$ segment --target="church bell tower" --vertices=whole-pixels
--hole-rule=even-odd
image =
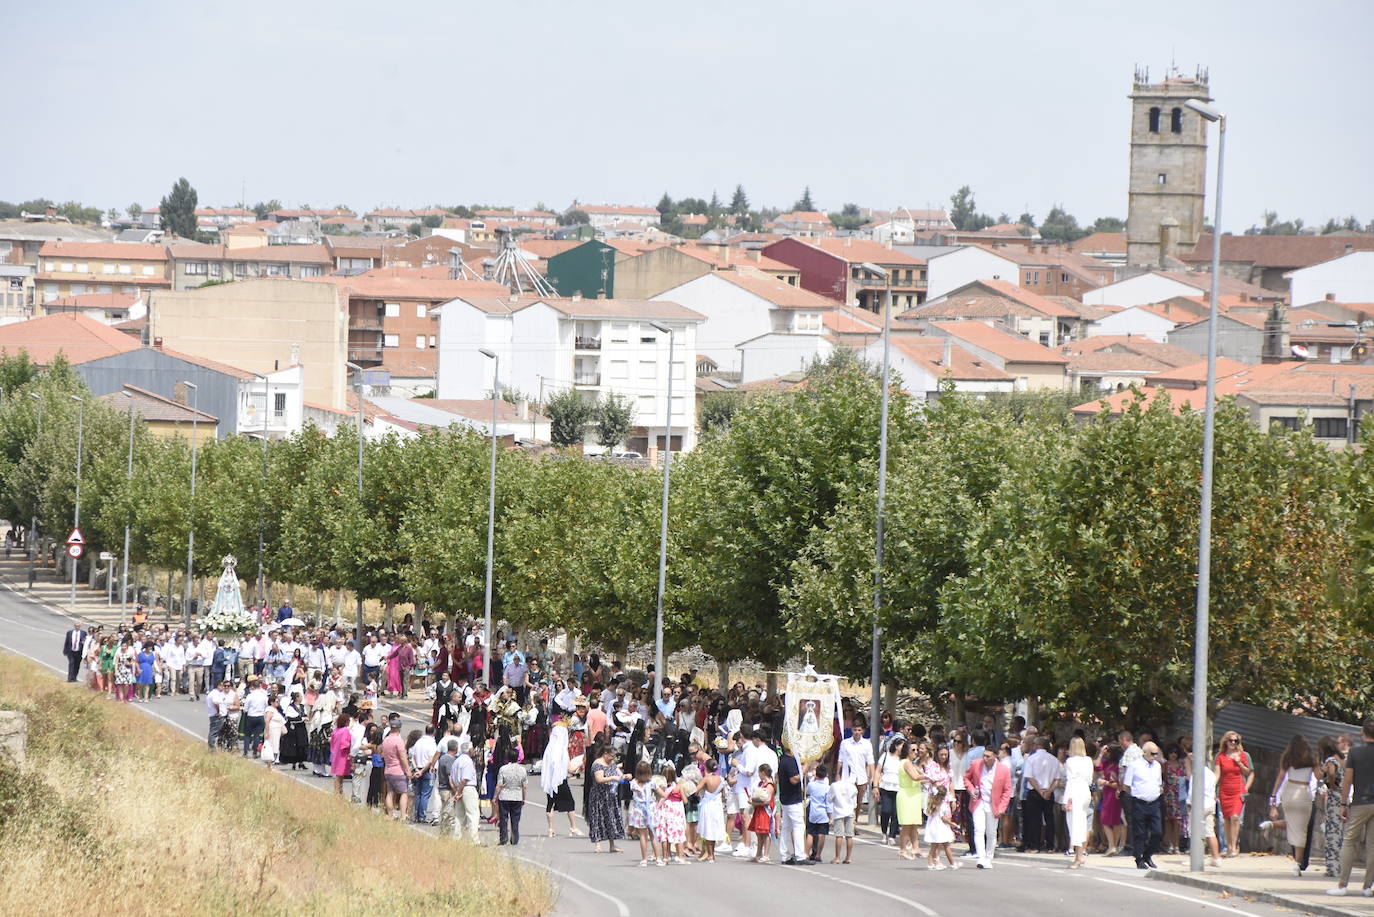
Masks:
[[[1207,70],[1201,68],[1190,78],[1171,68],[1168,77],[1159,83],[1150,82],[1148,71],[1137,68],[1131,95],[1130,161],[1127,228],[1127,264],[1154,269],[1163,265],[1165,256],[1175,257],[1194,248],[1203,229],[1207,141],[1206,120],[1183,105],[1190,97],[1210,102]]]

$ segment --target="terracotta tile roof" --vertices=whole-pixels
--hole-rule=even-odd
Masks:
[[[348,297],[394,299],[436,303],[456,298],[491,296],[499,297],[508,294],[508,288],[503,284],[486,281],[465,281],[448,279],[448,267],[407,269],[407,274],[401,274],[399,268],[381,268],[350,276],[334,275],[302,279],[334,284]],[[426,277],[417,271],[434,273],[439,272],[440,277]]]
[[[1200,387],[1205,384],[1207,364],[1205,359],[1199,361],[1196,354],[1192,354],[1192,360],[1160,373],[1151,382],[1169,387],[1186,388]],[[1216,364],[1217,379],[1221,379],[1247,369],[1253,366],[1219,355]]]
[[[634,256],[657,248],[664,247],[664,243],[622,239],[603,240],[605,244],[622,253]]]
[[[835,305],[835,301],[799,287],[776,279],[751,267],[744,267],[713,272],[716,276],[767,301],[778,308],[787,309],[812,309],[828,311]]]
[[[125,383],[121,390],[100,396],[99,400],[121,412],[136,411],[144,421],[184,423],[190,425],[193,421],[218,424],[220,420],[215,416],[144,389]]]
[[[471,420],[490,422],[492,414],[492,401],[488,399],[411,399],[421,406],[429,407]],[[532,410],[525,417],[521,417],[519,407],[507,401],[501,399],[496,401],[497,423],[505,423],[537,421],[548,421],[547,417]]]
[[[903,312],[899,317],[902,321],[949,318],[989,318],[998,319],[1011,316],[1032,317],[1043,315],[1039,311],[1030,308],[1008,297],[975,293],[971,294],[950,294],[933,303],[926,303]]]
[[[224,260],[284,263],[311,263],[326,264],[333,261],[327,246],[320,244],[308,245],[274,245],[225,249]]]
[[[1074,373],[1097,372],[1111,372],[1132,373],[1149,375],[1170,368],[1170,365],[1138,353],[1101,351],[1071,356],[1068,363],[1069,370]]]
[[[1034,311],[1044,315],[1059,318],[1078,318],[1077,313],[1050,299],[1025,289],[1009,281],[985,279],[973,281],[944,295],[943,300],[966,295],[980,289],[988,291],[995,295],[1012,300]]]
[[[47,258],[95,259],[164,262],[168,259],[164,245],[136,243],[49,241],[43,244],[39,252],[40,257]]]
[[[1080,253],[1095,252],[1109,252],[1125,256],[1127,249],[1125,232],[1096,232],[1070,243],[1069,247],[1072,251]]]
[[[325,234],[323,238],[325,244],[336,257],[376,257],[381,256],[385,249],[394,244],[394,240],[387,237],[345,236]]]
[[[832,225],[828,214],[816,211],[795,211],[780,214],[775,218],[775,222],[780,223],[786,222],[791,223],[816,223],[828,226]]]
[[[541,259],[546,260],[555,255],[576,247],[584,243],[584,240],[570,239],[565,240],[520,238],[518,247]]]
[[[256,378],[252,372],[225,363],[200,356],[194,355],[164,347],[158,349],[170,356],[243,380]]]
[[[943,363],[945,352],[944,341],[923,336],[907,335],[892,335],[892,348],[937,377],[946,375],[957,381],[1012,381],[1013,377],[994,365],[989,363],[954,342],[950,348],[950,364],[947,368]]]
[[[577,299],[545,298],[539,300],[554,310],[571,317],[651,319],[697,321],[705,321],[704,315],[674,302],[620,299]]]
[[[1101,352],[1134,353],[1159,361],[1169,367],[1182,366],[1196,362],[1197,354],[1180,346],[1157,342],[1139,335],[1102,335],[1071,342],[1060,349],[1071,356]]]
[[[867,262],[879,265],[924,266],[926,261],[889,248],[875,241],[848,237],[842,238],[830,237],[822,238],[792,240],[807,244],[842,258],[851,264]]]
[[[1239,296],[1262,300],[1274,300],[1284,298],[1284,294],[1236,279],[1223,273],[1219,280],[1220,296]],[[1197,288],[1204,293],[1209,292],[1211,287],[1211,272],[1193,271],[1189,272],[1175,271],[1152,271],[1154,273]]]
[[[67,312],[34,318],[0,326],[0,352],[16,354],[21,350],[27,351],[31,360],[38,365],[48,366],[59,352],[71,363],[76,364],[138,349],[142,346],[135,338],[79,312]]]
[[[659,217],[659,212],[655,207],[610,205],[580,205],[576,208],[588,214],[650,216]]]
[[[932,322],[931,327],[958,340],[980,347],[1010,362],[1067,365],[1068,359],[1064,355],[1027,338],[1009,329],[980,321],[955,321],[951,322]]]
[[[1363,234],[1310,236],[1306,235],[1231,235],[1223,234],[1221,238],[1221,261],[1245,262],[1261,268],[1295,268],[1309,266],[1344,254],[1348,246],[1353,250],[1374,250],[1374,235]],[[1193,264],[1210,264],[1213,243],[1211,234],[1201,234],[1194,249],[1190,252],[1180,254],[1181,260]]]
[[[1121,310],[1118,306],[1107,306],[1087,305],[1067,296],[1046,296],[1045,299],[1056,304],[1085,321],[1096,321]]]
[[[831,308],[822,313],[822,323],[826,330],[837,335],[855,334],[872,335],[881,334],[882,329],[881,320],[874,314],[858,308],[831,301]]]
[[[773,272],[797,273],[797,269],[792,266],[763,255],[757,251],[738,252],[723,246],[710,246],[682,245],[674,247],[676,251],[718,267],[728,267],[738,265],[751,267]]]

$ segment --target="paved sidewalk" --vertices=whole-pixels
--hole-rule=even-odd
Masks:
[[[1283,856],[1268,854],[1243,854],[1239,857],[1221,860],[1221,867],[1207,867],[1203,873],[1190,873],[1188,855],[1156,855],[1155,860],[1160,869],[1146,872],[1137,869],[1129,853],[1110,858],[1099,855],[1088,856],[1086,868],[1102,874],[1112,873],[1123,879],[1145,878],[1212,891],[1235,902],[1260,901],[1319,915],[1374,917],[1374,898],[1365,898],[1359,895],[1362,871],[1358,869],[1351,875],[1350,894],[1344,897],[1327,896],[1326,890],[1335,886],[1336,880],[1325,875],[1325,861],[1315,860],[1301,878],[1292,875],[1292,860]],[[996,856],[1016,862],[1066,870],[1071,859],[1061,854],[1021,854],[999,850]]]
[[[73,615],[70,580],[64,577],[60,569],[37,567],[33,589],[28,588],[29,562],[17,548],[8,559],[0,551],[0,582],[12,587],[15,591],[26,594],[63,614]],[[76,583],[75,616],[83,623],[115,625],[121,621],[121,609],[117,599],[109,604],[106,591],[90,589],[83,578]],[[152,619],[159,620],[166,612],[159,608]]]

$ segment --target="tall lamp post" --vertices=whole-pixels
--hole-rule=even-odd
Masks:
[[[346,361],[346,365],[355,377],[355,393],[357,401],[356,430],[358,443],[357,464],[357,489],[361,511],[364,494],[364,443],[363,368],[357,364]],[[364,643],[364,611],[362,594],[357,592],[355,610],[355,649],[361,654]]]
[[[28,587],[31,591],[34,586],[36,575],[36,516],[38,505],[38,498],[35,492],[31,509],[31,523],[29,533],[29,558]],[[41,439],[42,430],[43,400],[39,394],[30,391],[29,396],[37,402],[37,408],[36,439]]]
[[[1202,100],[1190,99],[1183,104],[1205,119],[1218,125],[1218,146],[1210,296],[1198,551],[1193,698],[1193,756],[1190,827],[1190,872],[1204,871],[1204,823],[1213,813],[1204,811],[1204,776],[1210,745],[1207,713],[1209,646],[1210,563],[1214,454],[1214,437],[1220,247],[1226,116]]]
[[[270,386],[268,376],[261,374],[253,374],[264,383],[264,404],[262,424],[262,478],[264,489],[268,476],[268,416],[270,408]],[[265,592],[265,573],[264,526],[263,517],[260,516],[258,540],[257,585],[257,599],[259,603],[264,602]]]
[[[492,416],[490,436],[489,492],[486,565],[484,595],[484,626],[482,642],[483,650],[483,679],[489,688],[493,683],[490,670],[491,658],[493,580],[494,552],[494,524],[496,489],[497,449],[497,402],[499,394],[499,356],[491,350],[479,349],[479,353],[493,361],[492,392]]]
[[[197,457],[198,386],[194,383],[183,380],[183,385],[190,389],[192,394],[191,468],[190,489],[190,505],[188,509],[188,543],[187,562],[184,586],[183,615],[183,627],[190,628],[194,547],[194,507],[197,479]]]
[[[127,521],[124,530],[124,536],[122,557],[121,590],[121,623],[127,622],[128,573],[129,557],[131,542],[131,524]],[[126,479],[131,483],[133,470],[134,440],[136,413],[131,402],[129,408],[129,428]]]
[[[871,704],[869,728],[875,761],[880,756],[881,734],[879,727],[881,704],[881,664],[880,660],[881,632],[880,620],[883,597],[883,577],[885,522],[885,503],[890,375],[891,283],[889,272],[875,264],[865,263],[860,266],[883,279],[885,284],[881,391],[879,459],[875,528],[875,559],[871,645]],[[871,823],[876,821],[877,807],[870,804],[869,818]]]
[[[656,709],[659,702],[663,677],[663,611],[666,576],[666,562],[671,461],[672,452],[671,443],[675,333],[669,326],[656,322],[648,323],[658,331],[669,336],[669,355],[667,379],[667,401],[665,416],[664,450],[659,563],[656,605],[655,640],[655,672],[652,688],[651,702]]]
[[[75,488],[74,529],[79,529],[81,502],[81,480],[84,444],[84,402],[80,397],[73,395],[67,396],[78,404],[78,444],[75,469]],[[76,586],[77,570],[79,565],[76,558],[71,558],[70,604],[71,612],[75,617],[76,611]]]

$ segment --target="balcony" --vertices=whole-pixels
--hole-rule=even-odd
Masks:
[[[580,350],[601,350],[601,339],[597,337],[579,336],[575,338],[575,349]]]
[[[601,374],[598,372],[575,372],[574,377],[574,384],[577,386],[599,386],[601,383]]]
[[[383,358],[383,347],[379,346],[349,346],[347,351],[349,360],[356,363],[371,362],[381,362]]]

